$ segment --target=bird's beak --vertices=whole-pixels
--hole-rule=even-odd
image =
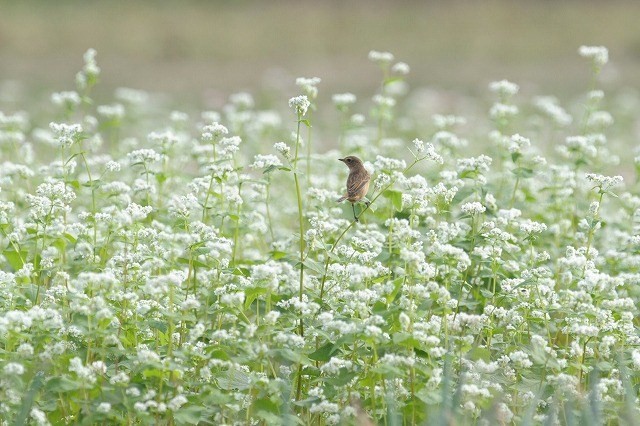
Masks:
[[[344,158],[339,158],[338,160],[343,162],[346,160]]]

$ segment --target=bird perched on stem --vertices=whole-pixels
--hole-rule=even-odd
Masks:
[[[340,202],[346,200],[352,204],[353,213],[355,222],[359,221],[358,217],[355,212],[355,203],[361,201],[367,194],[371,177],[365,168],[362,162],[358,157],[352,156],[347,156],[347,157],[339,159],[349,167],[349,175],[347,181],[347,193],[335,201]],[[364,201],[367,206],[371,203]]]

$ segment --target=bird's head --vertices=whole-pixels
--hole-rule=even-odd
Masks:
[[[353,169],[355,167],[362,166],[363,164],[361,160],[358,157],[354,156],[348,156],[344,158],[340,158],[339,161],[341,161],[345,163],[349,168],[349,169]]]

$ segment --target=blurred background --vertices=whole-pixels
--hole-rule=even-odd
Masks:
[[[111,93],[115,87],[127,87],[167,93],[180,101],[204,107],[220,106],[229,94],[244,90],[255,93],[272,87],[296,93],[295,76],[322,77],[321,97],[341,92],[372,93],[379,86],[380,72],[366,57],[370,49],[389,51],[412,67],[408,82],[412,88],[427,86],[438,90],[470,94],[485,92],[489,81],[506,78],[521,85],[523,92],[571,96],[589,86],[588,61],[576,54],[580,44],[608,46],[611,60],[601,76],[603,84],[622,88],[640,85],[640,0],[607,0],[524,1],[510,0],[464,1],[289,0],[269,1],[144,1],[0,0],[0,81],[4,91],[19,90],[47,98],[52,91],[74,89],[74,75],[82,67],[82,54],[90,47],[96,48],[102,73],[98,93]]]

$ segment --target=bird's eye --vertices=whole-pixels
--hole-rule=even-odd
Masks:
[[[347,162],[352,162],[352,159],[347,159]]]

